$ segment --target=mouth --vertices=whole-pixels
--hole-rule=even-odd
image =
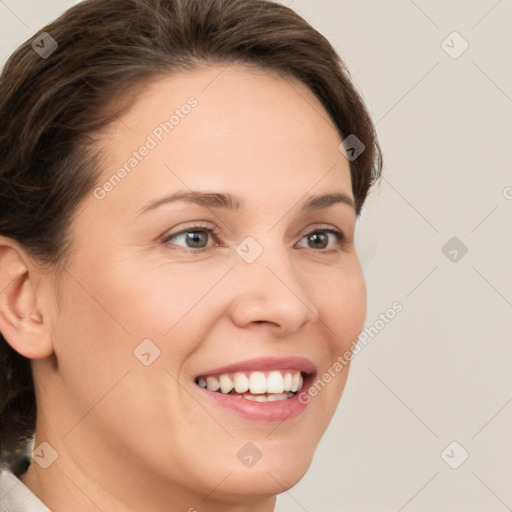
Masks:
[[[286,400],[292,398],[302,389],[304,381],[304,376],[300,369],[293,368],[268,371],[262,371],[260,370],[248,372],[237,372],[225,373],[214,375],[204,375],[198,376],[195,380],[196,384],[202,388],[222,394],[253,401],[260,402]]]
[[[281,359],[269,358],[261,358],[229,365],[224,367],[206,371],[198,375],[194,379],[195,384],[201,394],[210,402],[232,411],[242,416],[246,419],[260,421],[282,421],[296,417],[303,412],[307,404],[298,399],[299,392],[311,384],[316,374],[316,369],[312,362],[307,359],[295,357]]]

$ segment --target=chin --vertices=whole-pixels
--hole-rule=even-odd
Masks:
[[[310,465],[310,463],[299,466],[291,464],[285,460],[277,464],[268,464],[264,465],[261,460],[255,467],[248,469],[234,469],[218,489],[218,497],[222,493],[227,502],[235,503],[241,501],[245,501],[252,496],[254,499],[271,497],[282,493],[290,489],[300,481],[306,473]],[[216,482],[216,486],[220,482]]]
[[[227,464],[222,468],[213,469],[209,479],[209,486],[213,487],[218,485],[223,476],[229,475],[218,489],[227,495],[232,497],[233,501],[244,496],[265,497],[275,496],[289,489],[298,483],[306,473],[311,464],[314,453],[314,446],[308,446],[307,442],[303,443],[280,441],[267,441],[262,440],[254,442],[261,450],[261,458],[252,460],[247,466],[237,458],[235,464]]]

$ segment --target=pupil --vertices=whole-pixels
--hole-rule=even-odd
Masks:
[[[321,242],[321,247],[319,248],[324,248],[326,247],[328,242],[328,238],[326,234],[324,233],[315,233],[311,235],[310,236],[310,242],[314,242],[320,240],[324,242],[323,245]]]
[[[193,243],[192,247],[195,248],[201,248],[201,241],[205,241],[206,237],[205,236],[205,232],[199,231],[195,231],[191,232],[187,232],[187,240]],[[199,244],[199,246],[193,245],[195,244]]]

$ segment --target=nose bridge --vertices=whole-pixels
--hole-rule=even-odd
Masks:
[[[316,309],[310,301],[304,279],[296,271],[291,253],[292,249],[286,246],[276,231],[266,235],[258,235],[259,240],[251,236],[245,238],[236,248],[237,257],[235,265],[236,269],[235,275],[237,280],[235,303],[233,312],[235,321],[240,324],[265,321],[280,325],[283,330],[292,330],[297,329],[307,321],[315,320],[317,313]]]

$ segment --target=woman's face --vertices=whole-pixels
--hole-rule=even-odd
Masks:
[[[71,461],[86,475],[97,478],[125,500],[135,500],[140,490],[151,489],[151,499],[182,495],[208,496],[209,502],[240,499],[245,495],[273,496],[294,485],[306,472],[318,443],[336,409],[347,378],[347,369],[333,373],[332,367],[362,331],[366,312],[365,282],[354,244],[355,215],[348,160],[339,150],[340,138],[322,105],[304,84],[246,68],[216,66],[167,77],[146,87],[133,106],[100,137],[106,151],[100,183],[79,208],[71,227],[72,255],[60,281],[52,323],[56,364],[40,361],[36,374],[44,384],[40,399],[40,425],[53,425],[54,431],[42,439],[61,447],[61,464]],[[282,388],[300,385],[300,372],[307,388],[330,369],[333,376],[306,405]],[[336,201],[310,199],[325,194],[340,194]],[[177,193],[190,197],[170,200]]]

